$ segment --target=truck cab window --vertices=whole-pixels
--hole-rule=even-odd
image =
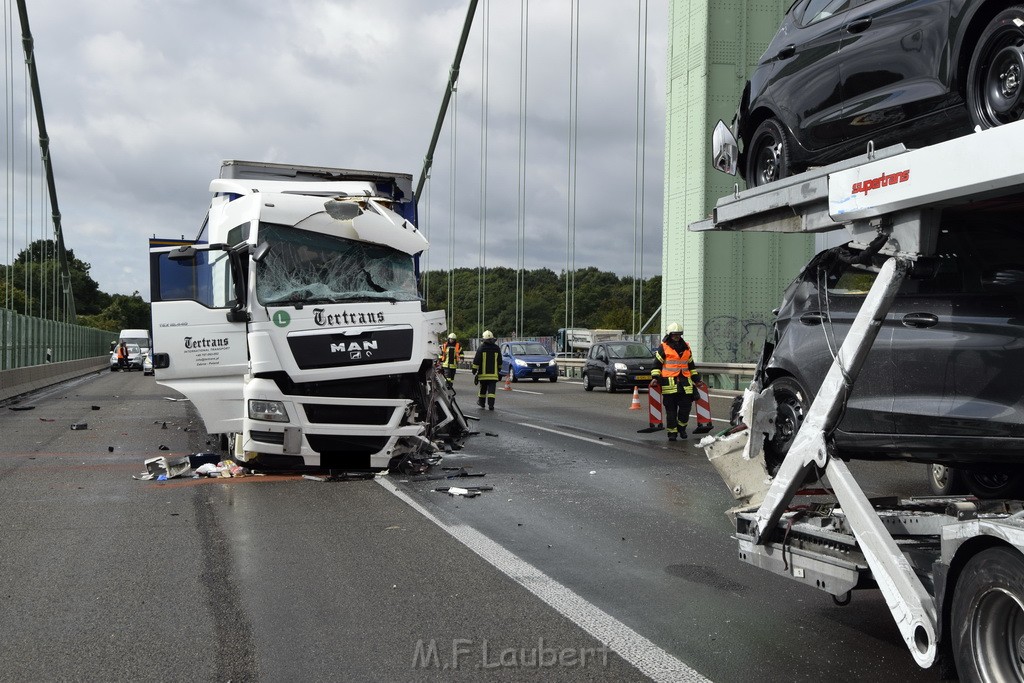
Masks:
[[[259,228],[259,239],[270,244],[270,251],[256,266],[256,293],[261,304],[326,303],[375,300],[390,301],[414,301],[419,299],[413,256],[390,247],[281,225],[262,223]]]

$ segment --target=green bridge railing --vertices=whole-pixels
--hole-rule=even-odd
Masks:
[[[0,371],[37,365],[102,356],[109,353],[110,342],[118,334],[107,331],[20,314],[5,308],[0,308]]]

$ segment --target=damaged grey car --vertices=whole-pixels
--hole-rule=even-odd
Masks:
[[[1021,399],[1024,374],[1024,228],[1019,208],[991,202],[944,212],[935,256],[920,259],[902,285],[855,382],[846,381],[846,407],[831,436],[838,455],[844,459],[898,459],[955,468],[956,478],[975,496],[993,499],[1024,494],[1024,404]],[[809,262],[786,290],[755,375],[761,387],[771,387],[777,404],[773,436],[765,439],[765,458],[770,471],[775,471],[783,460],[886,255],[846,245],[821,252]]]

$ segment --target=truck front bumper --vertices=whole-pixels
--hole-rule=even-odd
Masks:
[[[409,399],[340,398],[317,396],[285,396],[273,381],[253,378],[245,387],[246,407],[240,451],[236,451],[236,458],[257,466],[261,459],[279,465],[292,462],[296,465],[343,470],[385,470],[394,457],[419,450],[430,443],[424,438],[425,426],[416,420],[414,406]],[[288,422],[260,420],[248,417],[248,404],[251,399],[281,402],[287,414]]]

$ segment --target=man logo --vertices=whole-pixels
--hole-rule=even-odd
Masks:
[[[366,340],[359,342],[354,342],[331,343],[330,347],[331,353],[343,352],[348,351],[353,359],[361,357],[361,351],[377,350],[377,342],[372,340]],[[373,354],[367,353],[368,356]],[[353,355],[354,351],[357,355]]]

